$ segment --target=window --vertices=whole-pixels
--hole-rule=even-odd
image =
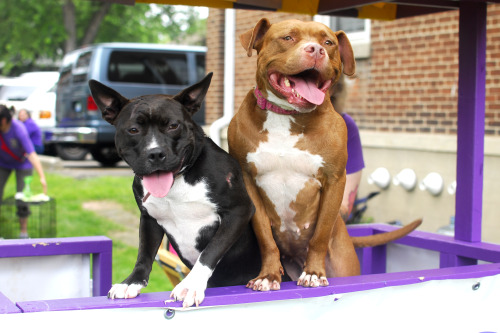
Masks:
[[[205,54],[200,54],[196,56],[196,63],[197,81],[198,81],[205,77],[206,73],[206,65]]]
[[[346,32],[354,51],[355,58],[368,58],[370,55],[370,20],[366,19],[362,19],[345,17],[341,17],[320,15],[316,15],[313,20],[323,23],[328,26],[334,31],[342,30]]]
[[[76,62],[76,65],[72,73],[73,73],[73,82],[78,83],[82,83],[87,81],[87,76],[91,58],[92,56],[92,51],[81,53]]]
[[[108,80],[116,82],[141,83],[152,84],[188,85],[188,76],[187,59],[185,54],[167,53],[147,53],[143,51],[139,52],[121,51],[114,51],[111,55],[108,70]]]

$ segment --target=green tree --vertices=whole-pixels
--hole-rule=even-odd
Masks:
[[[131,6],[98,1],[78,0],[1,0],[0,5],[0,36],[0,66],[4,75],[15,75],[25,71],[41,69],[46,65],[48,70],[66,53],[80,46],[100,42],[112,42],[114,41],[159,43],[157,42],[204,44],[205,20],[200,20],[196,11],[191,7],[163,6],[144,4],[138,4]],[[204,36],[193,38],[187,38],[187,36]]]

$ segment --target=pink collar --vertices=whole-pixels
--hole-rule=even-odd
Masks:
[[[294,115],[299,114],[301,113],[295,110],[287,110],[280,107],[268,101],[262,94],[258,87],[255,87],[254,94],[257,100],[257,104],[262,110],[266,110],[271,111],[278,114],[289,115]]]

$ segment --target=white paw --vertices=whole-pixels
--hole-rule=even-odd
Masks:
[[[299,278],[297,282],[297,285],[301,285],[305,287],[314,287],[325,286],[329,285],[329,284],[328,280],[324,277],[318,278],[318,276],[313,274],[313,275],[308,274],[304,271]]]
[[[170,297],[177,301],[183,301],[183,308],[189,307],[194,305],[199,306],[204,299],[206,287],[206,283],[191,283],[185,279],[175,287],[171,293]]]
[[[255,281],[253,288],[253,290],[264,291],[268,291],[272,289],[271,287],[272,285],[270,281],[266,278],[264,279],[259,279]],[[280,288],[279,284],[278,283],[277,287],[278,288],[274,287],[275,290]],[[275,280],[273,285],[277,283]]]
[[[177,301],[183,301],[183,307],[189,307],[193,305],[199,306],[205,297],[205,291],[207,287],[207,282],[213,271],[207,267],[202,265],[197,262],[186,278],[179,283],[172,291],[170,297]]]
[[[137,297],[140,293],[140,291],[143,287],[143,285],[139,284],[133,284],[129,285],[125,284],[114,284],[108,293],[108,298],[114,299],[117,298],[125,298],[125,299],[129,298],[133,298]]]

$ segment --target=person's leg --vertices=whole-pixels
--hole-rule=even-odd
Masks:
[[[20,226],[20,238],[28,238],[27,226],[28,218],[30,212],[28,204],[20,200],[16,200],[17,206],[17,214],[19,218]],[[26,170],[16,170],[16,190],[18,193],[23,191],[24,187],[24,177],[32,175],[32,169],[28,169]]]
[[[3,199],[3,196],[4,188],[12,170],[3,168],[0,168],[0,206]]]

